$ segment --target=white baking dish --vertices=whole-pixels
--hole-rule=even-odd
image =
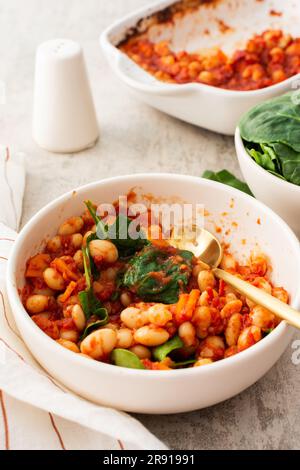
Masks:
[[[283,93],[300,85],[300,74],[290,78],[285,81],[267,88],[253,91],[232,91],[197,83],[179,85],[162,83],[139,67],[116,47],[126,35],[129,29],[136,26],[139,21],[175,3],[175,0],[164,0],[142,9],[121,19],[104,31],[100,38],[102,48],[112,68],[119,78],[131,88],[143,101],[160,110],[188,122],[220,133],[232,135],[242,114],[258,103]],[[168,40],[174,50],[185,50],[192,52],[204,48],[221,47],[227,54],[244,47],[247,40],[255,34],[259,34],[268,29],[281,29],[295,37],[299,36],[300,12],[299,2],[292,0],[265,0],[261,2],[254,0],[220,0],[211,5],[202,5],[199,9],[168,25],[164,24],[155,25],[149,28],[147,35],[154,43],[164,39]],[[225,31],[219,26],[223,23],[231,27]],[[280,16],[270,14],[271,11],[280,13]],[[209,35],[203,33],[207,30],[211,31]]]

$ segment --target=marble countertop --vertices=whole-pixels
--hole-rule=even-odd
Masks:
[[[117,80],[108,68],[98,44],[98,37],[102,30],[114,20],[129,12],[150,2],[150,0],[64,0],[3,0],[1,4],[0,27],[0,79],[6,84],[6,104],[0,104],[0,142],[26,154],[27,180],[24,204],[23,224],[44,205],[66,191],[89,182],[115,175],[143,172],[167,172],[200,175],[206,169],[217,170],[225,168],[240,176],[232,138],[215,134],[179,121],[161,113],[136,100]],[[190,413],[168,416],[137,416],[150,430],[173,449],[299,449],[300,419],[300,366],[295,366],[291,360],[292,350],[290,346],[281,359],[263,379],[241,394],[232,399],[211,408]],[[77,154],[67,155],[51,154],[37,147],[31,136],[31,126],[34,58],[35,50],[39,43],[55,37],[66,37],[80,42],[83,46],[100,124],[100,139],[94,148]]]

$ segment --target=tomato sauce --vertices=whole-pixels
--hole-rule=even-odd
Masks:
[[[161,81],[176,84],[182,84],[194,82],[201,83],[225,89],[243,91],[255,90],[267,87],[283,81],[290,77],[300,73],[300,38],[294,38],[280,30],[268,30],[263,33],[252,37],[247,43],[245,49],[235,51],[232,55],[228,57],[221,49],[214,49],[209,53],[205,54],[197,53],[190,53],[185,51],[175,52],[171,50],[168,42],[164,41],[157,43],[150,42],[144,35],[134,35],[120,44],[119,48],[141,67]]]

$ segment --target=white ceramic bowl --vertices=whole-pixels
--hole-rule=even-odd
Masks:
[[[140,20],[146,19],[151,15],[162,10],[175,2],[175,0],[163,0],[130,14],[115,23],[103,32],[100,38],[100,43],[110,65],[115,73],[140,99],[154,107],[175,117],[204,128],[224,134],[233,135],[237,124],[242,115],[258,103],[279,95],[299,85],[300,74],[273,86],[259,90],[242,92],[222,89],[198,83],[191,83],[180,85],[163,83],[139,67],[116,47],[130,29],[137,25],[141,26]],[[234,0],[230,1],[220,1],[212,5],[204,4],[199,10],[167,24],[153,25],[146,34],[154,42],[164,39],[169,40],[174,50],[185,50],[193,52],[203,48],[220,47],[229,54],[243,47],[249,38],[268,29],[281,29],[295,37],[299,36],[300,9],[294,0],[266,0],[262,3],[255,0]],[[224,33],[220,27],[220,20],[231,28]],[[270,15],[271,10],[283,13],[280,17]],[[207,35],[207,29],[211,34]]]
[[[269,370],[286,348],[291,338],[292,330],[284,321],[262,341],[240,354],[204,367],[173,371],[146,371],[122,368],[87,359],[66,350],[41,331],[25,311],[17,291],[24,283],[25,261],[41,247],[41,241],[55,234],[58,226],[66,217],[83,212],[83,200],[88,198],[96,202],[112,202],[133,187],[140,187],[142,192],[166,198],[174,202],[174,196],[189,203],[203,203],[209,214],[205,218],[205,226],[214,233],[217,226],[231,229],[225,240],[232,243],[232,250],[239,258],[258,244],[271,259],[273,267],[273,277],[276,284],[285,286],[290,293],[293,307],[300,307],[300,250],[298,240],[286,224],[268,208],[254,198],[224,185],[196,177],[166,174],[143,174],[113,178],[90,184],[68,193],[48,205],[35,215],[19,234],[8,263],[7,286],[9,299],[18,328],[29,349],[43,367],[54,377],[76,393],[95,402],[134,412],[151,413],[171,413],[189,411],[209,406],[228,399],[253,384]],[[258,217],[262,223],[257,223]]]
[[[246,181],[255,197],[267,205],[282,217],[290,226],[300,238],[300,186],[287,182],[271,174],[258,165],[249,155],[245,148],[241,137],[239,128],[237,128],[235,135],[235,146],[241,170]]]

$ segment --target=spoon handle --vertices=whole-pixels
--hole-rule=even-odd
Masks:
[[[221,279],[251,300],[257,304],[262,306],[269,310],[280,318],[287,321],[291,325],[299,329],[300,329],[300,313],[288,305],[282,302],[264,291],[241,279],[221,269],[216,268],[212,271],[217,278]]]

